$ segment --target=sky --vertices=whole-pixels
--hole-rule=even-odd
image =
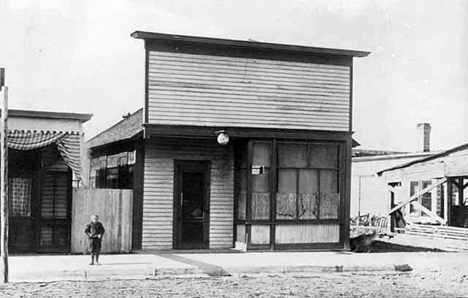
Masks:
[[[123,0],[75,1],[53,0],[0,0],[0,66],[6,68],[6,82],[9,87],[9,108],[70,112],[93,113],[93,118],[84,127],[87,139],[122,119],[122,115],[138,110],[144,103],[144,47],[142,41],[131,38],[130,34],[135,30],[246,40],[370,51],[370,57],[354,59],[353,124],[354,138],[366,149],[412,151],[416,149],[416,123],[428,122],[432,125],[431,150],[443,150],[468,142],[468,0],[238,0],[234,1],[220,0]]]

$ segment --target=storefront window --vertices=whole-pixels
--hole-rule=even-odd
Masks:
[[[339,190],[339,180],[338,145],[319,145],[305,143],[278,143],[278,162],[276,204],[276,219],[283,220],[337,219],[339,216],[339,205],[340,201]]]

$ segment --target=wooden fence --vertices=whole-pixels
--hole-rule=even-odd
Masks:
[[[90,216],[94,214],[99,214],[99,221],[103,224],[106,231],[103,238],[102,253],[123,253],[131,251],[132,237],[132,222],[133,190],[107,189],[99,189],[79,188],[73,190],[72,225],[71,249],[72,253],[86,253],[88,241],[84,231],[85,227],[90,221]]]

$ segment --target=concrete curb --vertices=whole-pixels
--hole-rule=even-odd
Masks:
[[[385,272],[394,271],[405,272],[412,271],[413,268],[407,264],[397,264],[395,265],[364,265],[366,266],[358,265],[338,265],[332,266],[328,265],[324,266],[276,266],[252,267],[245,268],[237,267],[224,268],[225,272],[231,274],[271,274],[278,273],[282,274],[293,273],[329,273],[352,272]]]
[[[126,279],[152,279],[160,277],[216,277],[247,274],[251,275],[262,274],[279,274],[302,273],[329,273],[352,272],[407,272],[414,269],[407,264],[388,264],[386,265],[341,265],[329,266],[331,265],[315,266],[269,266],[247,267],[226,267],[224,268],[217,266],[208,269],[195,267],[189,268],[156,268],[149,266],[145,268],[136,268],[114,269],[103,268],[104,270],[87,269],[75,270],[69,270],[40,273],[41,272],[31,272],[26,275],[19,276],[11,275],[11,282],[43,282],[64,281],[68,280],[77,281],[88,281]]]

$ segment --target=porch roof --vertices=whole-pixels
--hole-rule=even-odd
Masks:
[[[431,164],[431,165],[438,164],[443,167],[444,172],[446,177],[455,177],[468,176],[468,143],[447,150],[430,156],[413,161],[397,166],[393,167],[377,172],[377,176],[381,176],[385,173],[389,173],[405,169],[409,171],[413,167],[419,167]]]

